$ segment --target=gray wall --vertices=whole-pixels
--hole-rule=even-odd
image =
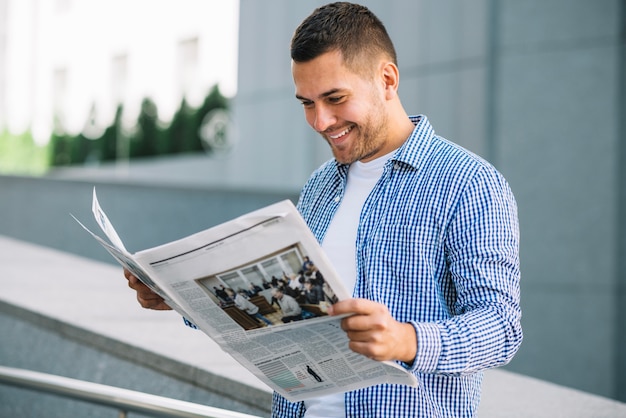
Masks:
[[[624,103],[624,1],[595,1],[503,2],[498,5],[496,27],[494,98],[492,121],[496,141],[495,160],[508,178],[518,198],[522,236],[523,301],[526,342],[512,366],[514,370],[586,390],[626,400],[624,349],[626,322],[619,312],[623,307],[626,276],[623,268],[625,211],[623,202],[626,185],[622,168],[626,163],[623,119],[626,114]]]
[[[158,186],[145,184],[108,182],[103,180],[93,181],[76,181],[7,176],[0,176],[0,234],[44,245],[102,261],[115,263],[111,256],[72,219],[71,213],[93,232],[101,233],[91,213],[92,190],[96,186],[99,202],[118,232],[128,251],[135,252],[181,238],[259,208],[284,199],[290,199],[295,203],[298,196],[288,193],[253,191],[239,191],[200,187]]]

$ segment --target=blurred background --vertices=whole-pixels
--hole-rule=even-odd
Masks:
[[[322,1],[256,0],[126,0],[0,0],[0,233],[91,258],[112,262],[66,215],[70,211],[88,220],[92,187],[97,184],[103,207],[132,251],[167,242],[285,197],[294,200],[311,171],[331,156],[325,143],[307,125],[295,96],[290,71],[289,42],[294,29]],[[508,370],[623,401],[626,397],[626,5],[624,0],[457,0],[363,0],[385,23],[398,51],[401,80],[400,95],[409,114],[427,114],[437,133],[488,159],[505,175],[517,198],[520,216],[524,342]]]
[[[197,132],[203,118],[213,109],[224,109],[236,92],[238,21],[238,1],[230,0],[222,2],[187,0],[180,4],[169,1],[83,1],[63,0],[22,2],[3,0],[0,4],[1,33],[0,52],[2,59],[0,101],[0,123],[2,127],[0,172],[42,174],[58,166],[97,165],[102,163],[159,155],[203,151],[203,144]]]

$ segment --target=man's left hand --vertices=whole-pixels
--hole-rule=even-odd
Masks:
[[[351,314],[341,321],[342,328],[347,334],[350,341],[349,347],[354,351],[377,361],[398,360],[411,364],[414,360],[417,350],[417,340],[415,330],[411,324],[399,322],[393,318],[385,305],[366,299],[348,299],[336,303],[329,308],[329,314],[334,315]]]

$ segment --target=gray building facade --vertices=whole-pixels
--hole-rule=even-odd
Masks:
[[[507,366],[510,370],[626,401],[626,254],[626,1],[614,0],[570,0],[376,1],[362,1],[382,19],[396,45],[401,75],[400,94],[408,113],[426,113],[438,133],[490,160],[507,177],[518,200],[521,233],[522,295],[524,342],[516,358]],[[308,127],[296,98],[290,72],[289,40],[297,24],[323,1],[241,0],[238,94],[235,100],[234,116],[238,131],[238,142],[229,155],[210,164],[230,186],[269,187],[296,192],[314,168],[330,156],[326,143]]]

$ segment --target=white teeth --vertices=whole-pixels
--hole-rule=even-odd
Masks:
[[[328,136],[332,139],[337,139],[345,135],[351,131],[352,127],[349,127],[340,133],[336,135],[330,135]]]

